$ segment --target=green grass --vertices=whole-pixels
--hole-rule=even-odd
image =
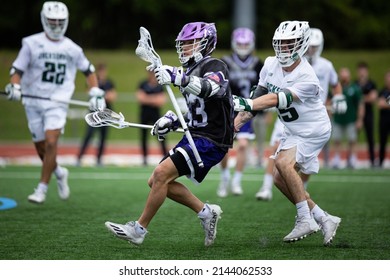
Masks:
[[[149,226],[149,234],[142,245],[137,247],[115,238],[103,227],[106,220],[122,223],[140,216],[148,191],[146,180],[153,169],[140,167],[122,168],[117,167],[95,168],[80,168],[70,167],[71,198],[67,201],[61,201],[57,195],[55,180],[51,182],[46,202],[42,206],[28,203],[26,198],[33,190],[39,177],[40,167],[8,166],[0,169],[0,196],[14,199],[19,204],[16,208],[0,211],[0,259],[7,260],[211,260],[390,260],[390,174],[383,170],[344,170],[340,171],[326,170],[311,178],[309,189],[313,198],[324,209],[343,218],[332,248],[322,246],[322,234],[318,233],[296,243],[286,245],[281,239],[292,229],[296,210],[278,190],[274,189],[274,199],[269,202],[257,202],[253,197],[262,180],[263,170],[248,169],[243,178],[244,196],[219,199],[216,194],[219,176],[219,168],[214,168],[200,186],[196,186],[186,179],[181,179],[201,200],[220,204],[224,212],[219,224],[216,242],[211,248],[205,248],[203,244],[204,235],[196,215],[190,210],[167,199]]]

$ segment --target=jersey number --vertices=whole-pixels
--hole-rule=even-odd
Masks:
[[[291,122],[296,120],[300,117],[299,116],[295,108],[293,107],[286,109],[279,109],[280,116],[283,120],[283,121],[287,122]]]
[[[57,64],[49,62],[45,62],[45,71],[43,72],[42,79],[43,82],[47,82],[54,83],[59,85],[63,84],[66,71],[66,65],[64,64],[59,63]]]
[[[190,104],[190,109],[187,116],[189,120],[189,126],[194,127],[203,127],[207,125],[208,118],[206,112],[204,111],[205,107],[204,100],[197,97],[193,95],[189,95],[188,99],[191,105]]]

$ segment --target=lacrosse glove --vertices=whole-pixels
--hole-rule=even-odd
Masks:
[[[22,96],[21,87],[19,84],[12,84],[10,83],[6,85],[5,90],[5,91],[7,95],[7,99],[13,101],[20,101]]]
[[[344,114],[347,110],[347,103],[345,98],[344,95],[340,94],[336,95],[332,98],[332,112],[336,114]]]
[[[166,65],[164,65],[154,69],[154,72],[157,80],[160,85],[173,84],[176,86],[186,86],[188,83],[189,78],[185,75],[184,70],[182,67],[174,67]]]
[[[170,110],[165,114],[165,115],[157,120],[151,130],[151,135],[155,136],[156,134],[158,137],[158,141],[164,141],[166,136],[169,132],[174,131],[178,129],[180,122],[179,124],[178,118],[176,114]]]
[[[237,95],[233,95],[234,111],[239,112],[244,111],[251,112],[253,107],[253,101],[250,99],[248,99],[236,96]]]
[[[106,104],[104,96],[105,94],[105,92],[101,89],[97,87],[92,87],[89,92],[90,99],[89,102],[89,109],[92,111],[102,110],[106,108]]]

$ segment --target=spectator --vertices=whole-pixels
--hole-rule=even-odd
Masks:
[[[362,128],[364,112],[364,106],[361,89],[357,84],[351,82],[351,74],[349,68],[341,68],[339,71],[339,79],[343,89],[343,95],[345,96],[347,103],[347,110],[344,114],[334,113],[333,116],[333,133],[332,137],[335,156],[332,161],[332,166],[337,169],[341,167],[341,142],[343,137],[347,137],[348,143],[347,166],[351,168],[355,168],[357,163],[356,148],[358,130]]]
[[[96,156],[96,162],[97,166],[102,166],[102,156],[103,156],[106,144],[106,140],[108,136],[108,126],[96,127],[87,126],[86,133],[83,140],[78,156],[78,165],[81,165],[82,158],[85,153],[88,146],[91,140],[95,133],[98,133],[100,137],[99,142],[97,149]],[[97,65],[97,77],[100,90],[101,89],[105,92],[104,97],[106,104],[106,108],[113,110],[112,103],[117,99],[117,93],[115,89],[114,83],[108,78],[107,65],[102,63]]]
[[[363,120],[366,137],[368,148],[369,159],[372,167],[376,166],[375,165],[375,152],[374,129],[374,104],[376,103],[378,94],[377,89],[375,82],[370,79],[369,74],[369,67],[367,63],[362,61],[358,63],[357,68],[357,82],[361,89],[362,90],[365,108],[364,120]]]
[[[379,141],[380,139],[379,158],[379,167],[383,167],[384,161],[386,158],[386,149],[388,136],[390,132],[390,74],[390,70],[385,73],[385,84],[383,88],[380,92],[378,101],[379,115]]]
[[[167,99],[166,95],[163,89],[163,86],[158,83],[153,71],[147,71],[147,79],[143,80],[140,84],[136,94],[137,99],[140,105],[140,120],[141,124],[154,124],[161,116],[160,110],[162,106],[166,103]],[[148,166],[148,139],[149,131],[145,129],[140,129],[141,137],[141,144],[143,156],[143,162],[144,166]],[[166,156],[167,152],[166,142],[164,141],[159,141],[161,148],[162,155]]]

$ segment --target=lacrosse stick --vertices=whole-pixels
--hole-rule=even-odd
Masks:
[[[89,102],[77,100],[65,100],[49,97],[33,96],[35,95],[21,94],[22,98],[31,98],[43,100],[46,100],[60,103],[69,104],[81,106],[88,107],[90,106]],[[0,91],[0,94],[5,95],[7,96],[8,94],[6,92],[2,91]]]
[[[158,67],[162,65],[162,62],[160,57],[154,49],[149,31],[145,27],[140,27],[140,38],[138,42],[138,45],[135,52],[138,57],[145,61],[150,63],[154,67]],[[169,85],[164,85],[168,93],[177,115],[180,122],[183,128],[185,134],[193,151],[199,167],[204,167],[204,164],[199,154],[184,118],[173,92]]]
[[[85,116],[85,120],[89,126],[94,127],[110,126],[119,129],[130,127],[140,128],[145,129],[151,129],[154,127],[151,125],[139,124],[135,123],[131,123],[126,121],[122,113],[117,113],[107,108],[94,112],[89,113]],[[177,129],[176,132],[184,132],[184,129]]]

